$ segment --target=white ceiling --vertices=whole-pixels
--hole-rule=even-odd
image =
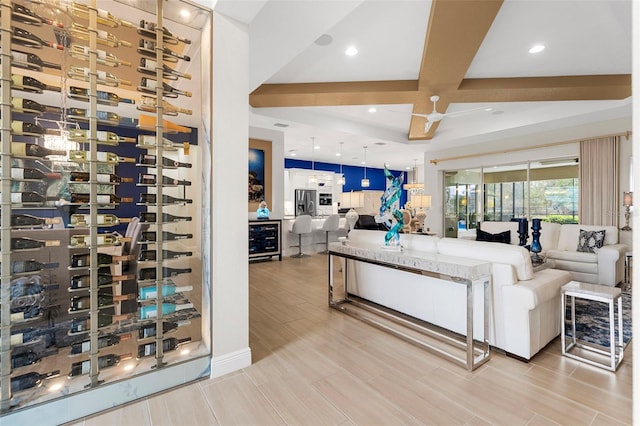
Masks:
[[[264,83],[290,83],[391,80],[416,80],[418,76],[431,3],[423,0],[262,0],[258,1],[218,0],[215,11],[249,24],[250,39],[251,91]],[[559,128],[631,116],[631,98],[624,100],[600,101],[517,102],[490,104],[451,104],[446,113],[479,108],[475,111],[443,119],[431,141],[407,141],[412,105],[375,105],[376,113],[368,113],[369,105],[359,106],[280,108],[250,108],[250,125],[282,130],[285,134],[285,156],[294,151],[300,159],[311,159],[311,136],[321,148],[312,153],[315,160],[339,163],[337,155],[342,140],[344,164],[360,165],[367,144],[367,162],[370,167],[382,167],[385,162],[395,169],[413,166],[415,158],[421,165],[425,151],[462,146],[484,140],[496,139],[506,132],[511,135]],[[466,78],[519,77],[607,74],[631,74],[631,0],[505,0],[492,26],[469,69]],[[528,54],[528,48],[537,43],[544,43],[547,49],[536,55]],[[333,42],[323,47],[313,42],[324,34],[331,36]],[[345,47],[354,44],[360,53],[352,58],[344,55]],[[286,128],[273,127],[275,123],[288,124]]]

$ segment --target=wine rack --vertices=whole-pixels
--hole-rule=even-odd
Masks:
[[[197,180],[203,160],[198,156],[199,126],[199,93],[190,86],[202,78],[198,58],[189,57],[189,47],[200,34],[199,30],[165,19],[162,0],[157,0],[154,11],[140,10],[121,2],[98,0],[41,3],[24,0],[0,0],[0,170],[0,220],[0,417],[39,404],[179,363],[188,357],[209,357],[210,349],[202,342],[209,323],[201,317],[203,281],[199,246],[206,237],[195,231],[204,190]],[[58,384],[65,389],[57,394],[47,391]],[[190,355],[180,355],[184,346],[192,349]]]

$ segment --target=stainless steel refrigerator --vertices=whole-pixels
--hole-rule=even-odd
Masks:
[[[300,189],[295,189],[295,216],[303,215],[307,215],[316,216],[316,190]]]

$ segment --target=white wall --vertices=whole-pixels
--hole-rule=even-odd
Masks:
[[[557,130],[537,133],[482,143],[469,147],[437,151],[426,151],[424,158],[425,166],[424,175],[425,189],[424,193],[432,195],[432,206],[424,224],[439,235],[444,235],[443,228],[443,171],[467,169],[509,164],[548,159],[579,156],[579,142],[565,143],[565,141],[577,140],[581,138],[585,139],[607,134],[631,131],[631,119],[627,118]],[[632,144],[631,138],[627,141],[623,136],[620,151],[621,164],[620,195],[628,189],[629,157]],[[554,143],[558,145],[512,152],[500,152],[532,146]],[[440,160],[434,165],[430,160]],[[482,155],[487,152],[494,154]],[[464,158],[452,159],[459,156]]]
[[[214,118],[213,133],[213,200],[212,205],[213,227],[211,246],[212,254],[212,309],[213,345],[212,376],[216,377],[252,364],[248,336],[248,205],[246,186],[249,128],[248,118],[249,40],[247,26],[215,12],[213,27],[213,114]]]

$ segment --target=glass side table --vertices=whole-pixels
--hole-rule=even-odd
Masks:
[[[561,336],[562,354],[570,358],[612,371],[616,371],[624,356],[623,331],[621,288],[572,281],[561,287],[561,309],[562,319]],[[576,325],[575,302],[576,298],[603,302],[608,304],[609,312],[609,347],[608,351],[582,341],[576,337]],[[570,318],[571,336],[566,336],[566,319],[567,298],[570,302]],[[597,359],[586,356],[589,351],[598,355],[607,362],[601,362]],[[618,310],[617,318],[615,318],[615,306],[616,302]],[[616,329],[618,334],[617,341],[615,337]]]

